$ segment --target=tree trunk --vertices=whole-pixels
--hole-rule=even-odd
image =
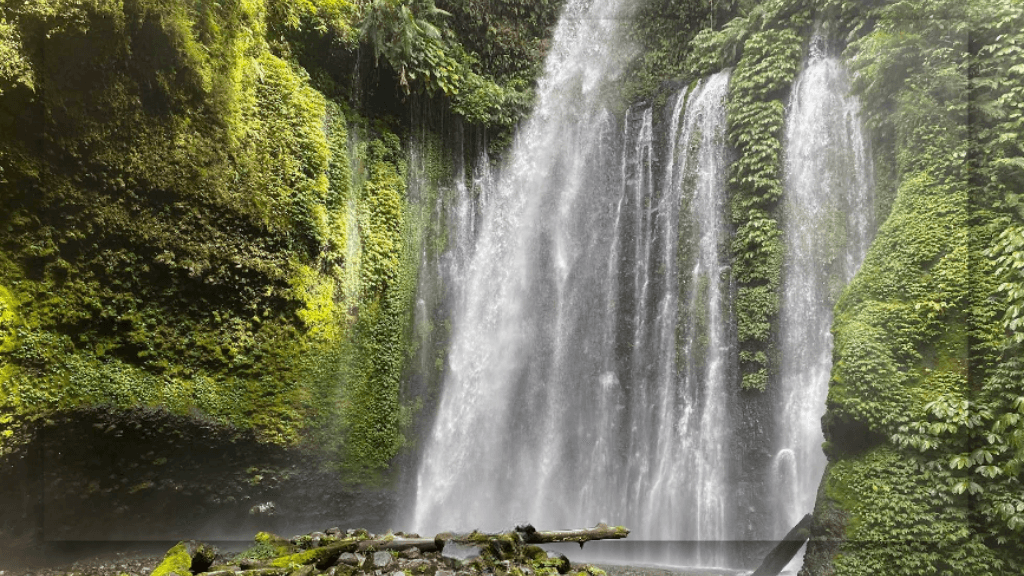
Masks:
[[[751,576],[777,576],[793,558],[809,537],[812,516],[808,513],[798,522],[765,558],[759,567]]]

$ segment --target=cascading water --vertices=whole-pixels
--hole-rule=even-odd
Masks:
[[[502,177],[488,194],[473,255],[463,275],[462,293],[456,304],[447,373],[434,428],[424,453],[418,476],[414,525],[421,531],[478,527],[498,529],[524,517],[555,524],[579,521],[576,511],[555,495],[582,455],[571,450],[569,439],[595,428],[588,423],[608,398],[585,388],[597,381],[605,350],[599,348],[604,320],[597,311],[607,300],[607,256],[611,248],[614,204],[603,194],[615,171],[600,169],[614,164],[616,122],[604,108],[606,88],[630,56],[630,48],[615,38],[626,3],[613,0],[572,1],[565,8],[538,92],[538,106],[517,138]],[[615,402],[605,412],[615,413]]]
[[[783,225],[787,250],[779,340],[782,357],[774,457],[769,470],[745,470],[742,481],[732,453],[741,442],[735,323],[731,297],[725,102],[730,74],[718,73],[673,96],[666,111],[668,129],[659,131],[660,113],[648,106],[633,107],[620,121],[607,109],[615,77],[632,52],[616,32],[623,8],[614,0],[570,0],[559,26],[534,113],[519,133],[500,178],[477,181],[487,199],[476,214],[461,191],[453,247],[458,263],[449,270],[458,285],[448,363],[434,427],[422,452],[412,524],[420,533],[468,529],[501,530],[523,519],[544,527],[582,527],[606,520],[630,526],[633,540],[723,542],[751,535],[736,527],[755,506],[769,517],[768,537],[779,536],[811,508],[822,466],[820,421],[829,372],[831,307],[863,257],[870,235],[871,173],[846,77],[838,63],[815,48],[793,90],[787,132]],[[710,565],[730,564],[722,549],[697,548],[693,555],[644,559]],[[756,502],[739,484],[767,478],[771,502]]]
[[[727,253],[728,235],[725,218],[725,177],[727,168],[724,101],[728,85],[729,73],[720,73],[699,84],[686,100],[682,126],[676,125],[684,95],[679,93],[673,117],[663,190],[655,208],[661,267],[665,272],[649,341],[636,340],[635,349],[650,351],[642,363],[655,365],[653,405],[637,408],[648,412],[653,428],[647,437],[654,439],[642,460],[653,469],[649,480],[637,482],[642,517],[635,519],[649,538],[707,541],[720,541],[732,538],[727,500],[730,490],[727,460],[729,445],[729,356],[731,352]]]
[[[630,110],[622,126],[604,108],[600,89],[629,52],[615,44],[616,6],[597,2],[589,7],[571,2],[556,34],[555,54],[548,62],[537,111],[517,139],[510,163],[491,197],[457,311],[443,395],[418,476],[414,526],[421,531],[467,528],[500,529],[524,518],[542,526],[584,526],[605,519],[630,525],[635,538],[716,541],[731,538],[728,465],[731,327],[729,304],[725,180],[727,164],[724,103],[729,73],[718,74],[674,98],[665,171],[656,175],[654,113],[650,107]],[[597,45],[608,52],[592,54]]]
[[[849,95],[849,78],[837,59],[826,56],[821,36],[814,36],[808,60],[793,86],[786,132],[783,224],[787,251],[783,274],[783,293],[780,314],[780,404],[777,408],[777,450],[773,463],[775,524],[772,536],[781,536],[813,508],[815,496],[826,462],[820,446],[823,439],[819,420],[824,413],[831,366],[832,340],[831,336],[832,310],[840,291],[849,283],[865,255],[873,232],[872,220],[873,180],[870,158],[861,129],[858,100]]]

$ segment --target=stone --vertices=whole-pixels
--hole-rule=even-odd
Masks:
[[[445,570],[441,569],[443,570],[439,570],[438,569],[434,576],[456,576],[455,572],[450,570]]]
[[[186,543],[187,551],[191,558],[191,566],[190,568],[193,573],[199,573],[207,571],[213,564],[218,553],[216,548],[208,544],[191,540]]]
[[[251,515],[273,516],[276,512],[276,504],[271,501],[260,504],[258,504],[250,508],[249,513]]]
[[[420,573],[427,572],[432,563],[425,559],[415,559],[411,560],[404,560],[400,561],[399,566],[401,568],[416,573]]]
[[[400,552],[400,557],[407,559],[418,559],[422,557],[422,554],[419,548],[414,547],[410,547]]]
[[[559,574],[565,574],[571,569],[571,563],[565,555],[557,552],[549,551],[547,555],[548,560],[547,565],[556,568]]]
[[[339,564],[343,564],[353,566],[357,566],[361,564],[363,559],[359,557],[360,556],[350,552],[346,552],[341,554],[337,562]]]
[[[381,568],[389,566],[393,561],[394,559],[392,555],[389,551],[380,551],[373,554],[373,566],[376,567]]]

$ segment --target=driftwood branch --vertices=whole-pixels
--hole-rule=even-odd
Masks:
[[[357,550],[360,552],[371,550],[377,551],[386,550],[406,550],[412,548],[416,548],[423,552],[432,552],[440,550],[436,539],[420,538],[397,538],[387,540],[377,539],[363,540],[358,543]]]
[[[610,527],[604,523],[599,523],[595,528],[560,531],[536,531],[531,525],[517,527],[517,532],[521,534],[525,543],[535,544],[563,542],[575,542],[580,544],[581,548],[585,542],[593,540],[622,539],[628,536],[629,530],[622,526]]]
[[[569,560],[562,554],[546,551],[535,545],[562,542],[577,542],[582,546],[586,541],[625,538],[629,532],[625,527],[610,527],[602,523],[590,529],[555,531],[538,531],[529,525],[518,526],[512,531],[490,534],[477,531],[467,534],[442,533],[430,538],[402,534],[372,535],[365,531],[351,532],[347,537],[339,538],[340,530],[312,533],[287,540],[271,533],[259,533],[254,541],[274,551],[270,558],[241,557],[233,559],[231,565],[212,565],[216,554],[211,547],[199,543],[181,542],[169,551],[157,569],[158,573],[212,576],[294,576],[345,564],[353,576],[368,576],[390,566],[392,570],[426,572],[470,566],[490,571],[498,564],[525,573],[542,568],[554,568],[561,574],[568,574],[573,568]],[[584,566],[572,576],[592,576],[597,573]],[[453,545],[451,555],[444,550],[447,544]]]
[[[582,547],[585,542],[595,540],[618,539],[626,538],[630,531],[623,526],[610,527],[606,524],[601,523],[592,528],[558,531],[538,531],[530,524],[518,526],[512,531],[500,533],[484,533],[476,531],[468,534],[444,533],[439,534],[434,538],[440,550],[445,542],[452,542],[463,545],[505,544],[509,545],[528,544],[541,544],[565,542],[576,542]]]
[[[813,516],[807,514],[787,534],[765,558],[760,566],[751,576],[777,576],[793,558],[808,539]]]

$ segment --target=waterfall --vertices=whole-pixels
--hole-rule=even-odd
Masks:
[[[564,9],[538,90],[538,105],[514,141],[508,163],[488,191],[476,232],[476,245],[461,277],[462,286],[455,307],[447,370],[434,427],[423,451],[418,477],[413,525],[422,532],[476,527],[499,530],[524,517],[546,525],[578,524],[584,481],[578,475],[585,435],[602,434],[597,425],[602,417],[618,421],[616,394],[624,382],[602,380],[602,366],[610,350],[602,346],[605,323],[600,309],[609,301],[608,256],[616,239],[612,234],[616,198],[603,194],[615,180],[617,121],[605,108],[609,87],[633,50],[617,37],[625,3],[609,0],[571,0]],[[595,394],[592,385],[612,387],[607,394]],[[617,450],[616,438],[607,438],[609,450]]]
[[[832,310],[841,290],[849,283],[865,255],[873,232],[872,222],[873,180],[870,158],[862,132],[857,99],[849,95],[849,77],[837,59],[826,55],[821,37],[815,35],[807,61],[793,87],[786,124],[783,223],[786,252],[780,320],[780,403],[776,408],[777,436],[773,475],[774,536],[781,536],[813,508],[815,496],[826,462],[820,446],[824,440],[819,420],[825,411],[832,352]]]
[[[642,461],[653,468],[649,478],[640,478],[635,487],[642,497],[635,522],[650,537],[678,540],[717,541],[731,539],[728,498],[731,488],[727,463],[729,444],[729,356],[733,349],[729,317],[725,177],[727,169],[724,102],[730,74],[722,72],[699,84],[685,100],[682,125],[676,124],[684,95],[679,93],[673,113],[663,190],[655,207],[660,256],[657,261],[665,272],[655,310],[653,331],[646,340],[635,340],[634,347],[651,355],[642,362],[656,366],[651,383],[656,391],[651,405],[637,408],[640,420],[652,426],[646,437],[654,439]],[[646,377],[637,373],[637,383],[646,386]]]
[[[653,107],[632,108],[620,123],[605,109],[592,74],[605,74],[621,50],[609,50],[603,63],[587,50],[559,44],[613,36],[614,19],[590,17],[561,24],[536,113],[516,140],[510,163],[490,193],[476,249],[465,273],[438,415],[418,472],[414,527],[426,533],[443,529],[501,529],[523,519],[541,526],[583,526],[606,520],[629,525],[637,539],[720,541],[731,538],[728,465],[729,367],[734,349],[729,294],[725,183],[727,167],[724,102],[730,74],[722,72],[675,95],[669,107],[670,125],[664,170],[658,168]]]
[[[756,512],[769,518],[768,537],[780,535],[811,509],[822,467],[820,422],[830,367],[831,307],[861,261],[870,238],[871,175],[855,100],[848,96],[848,79],[838,62],[815,48],[793,88],[787,123],[782,221],[786,246],[780,328],[781,372],[768,400],[777,396],[774,458],[740,474],[734,451],[745,441],[739,393],[726,176],[730,159],[725,139],[729,71],[717,73],[672,96],[663,111],[642,103],[617,116],[614,112],[615,79],[633,51],[616,29],[624,10],[613,0],[570,0],[560,21],[539,89],[537,108],[518,133],[502,169],[475,180],[476,197],[459,187],[451,278],[458,285],[445,375],[435,421],[422,450],[411,522],[413,529],[426,534],[447,530],[501,530],[525,520],[545,528],[583,527],[605,520],[632,528],[631,540],[723,543],[749,536],[746,520]],[[669,554],[647,560],[722,566],[738,563],[721,548],[697,546],[689,555]],[[751,477],[766,480],[770,501],[762,501],[748,485]]]

